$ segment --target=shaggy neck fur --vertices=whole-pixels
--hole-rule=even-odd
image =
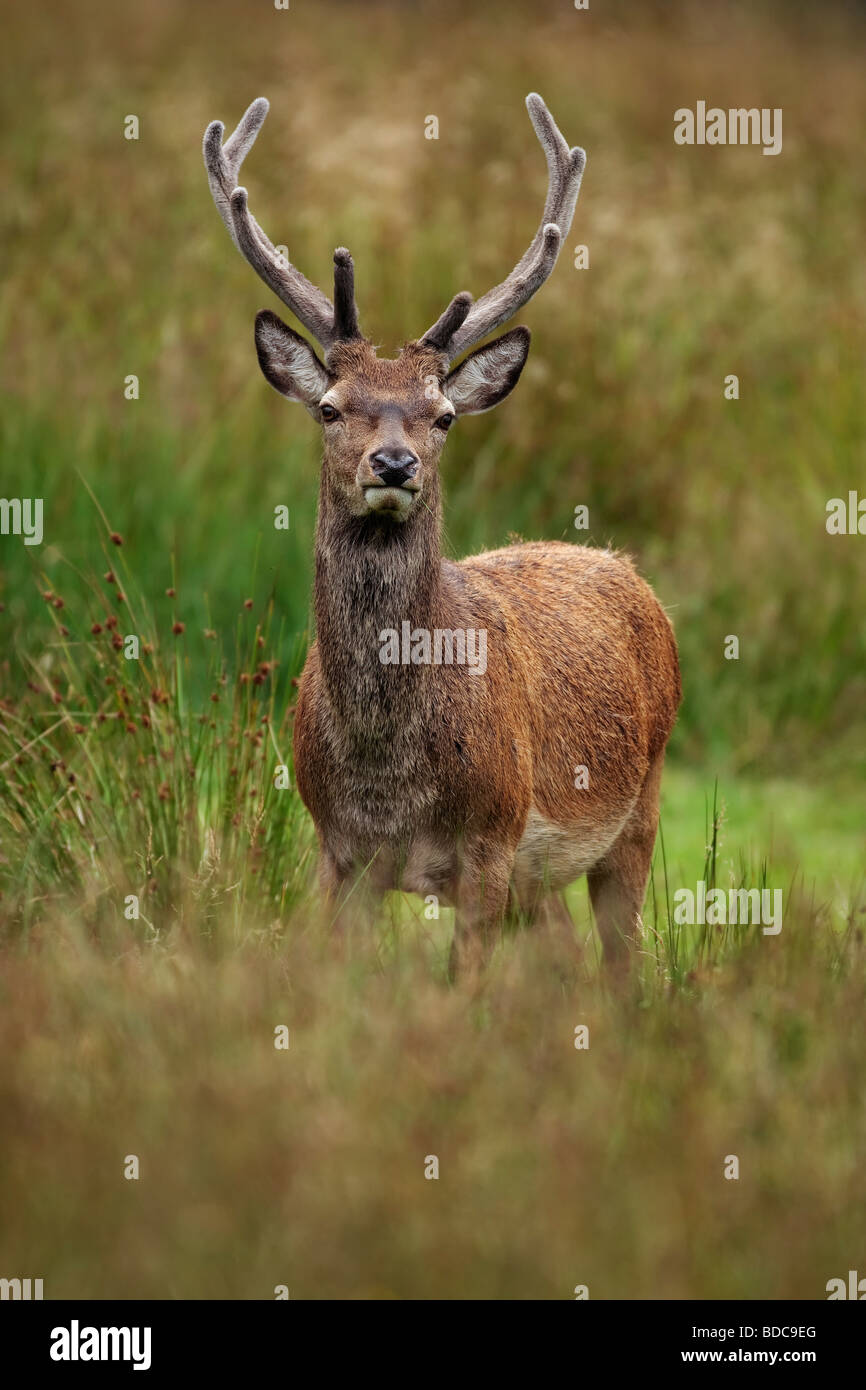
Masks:
[[[382,516],[350,517],[329,490],[326,462],[322,477],[316,537],[315,608],[319,657],[326,695],[343,738],[375,756],[399,755],[401,746],[412,740],[429,717],[431,666],[383,664],[379,659],[385,629],[400,631],[405,620],[414,628],[436,628],[441,596],[440,532],[441,508],[437,478],[403,524]]]

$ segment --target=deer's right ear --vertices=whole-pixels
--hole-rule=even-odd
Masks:
[[[257,314],[255,325],[255,341],[259,363],[264,376],[276,390],[289,399],[300,403],[313,411],[331,383],[331,378],[325,367],[305,339],[291,329],[275,314],[267,309]]]
[[[457,416],[488,411],[507,396],[517,383],[529,352],[530,334],[527,328],[520,326],[477,349],[448,375],[442,389],[453,405]]]

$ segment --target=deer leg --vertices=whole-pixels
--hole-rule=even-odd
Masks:
[[[659,796],[664,754],[663,749],[650,766],[640,793],[628,820],[610,850],[587,874],[590,898],[603,948],[605,965],[621,973],[629,967],[632,945],[641,938],[643,931],[641,913],[646,892],[659,818]]]
[[[318,868],[320,889],[322,893],[326,926],[334,937],[342,937],[350,924],[360,922],[365,926],[371,925],[381,896],[371,882],[367,872],[342,864],[328,849],[323,847],[320,855]]]
[[[524,924],[529,928],[538,929],[546,935],[551,942],[574,949],[574,925],[562,892],[553,890],[543,878],[529,883],[524,882],[519,888],[512,882],[508,914],[508,920],[515,925]]]
[[[558,892],[548,892],[539,902],[536,911],[536,920],[541,928],[547,933],[551,942],[567,947],[573,952],[575,947],[574,932],[574,924],[562,893]]]
[[[452,982],[459,976],[477,977],[490,958],[508,905],[510,876],[513,868],[514,851],[506,846],[483,844],[467,845],[457,890],[456,924],[449,962],[449,977]]]
[[[519,907],[519,919],[533,932],[544,954],[564,982],[571,980],[578,961],[573,922],[562,892],[551,890],[546,880],[538,880],[532,885],[523,884],[521,894],[515,894]]]

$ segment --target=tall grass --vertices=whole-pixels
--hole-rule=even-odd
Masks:
[[[291,697],[303,651],[288,644],[274,619],[273,601],[257,616],[252,598],[238,597],[233,649],[227,653],[215,628],[190,629],[178,615],[184,608],[182,591],[167,587],[158,619],[125,560],[122,535],[106,528],[104,574],[84,581],[88,597],[72,606],[55,588],[41,589],[52,629],[39,658],[30,659],[26,693],[0,705],[0,801],[6,910],[24,930],[55,896],[80,897],[99,918],[131,894],[139,901],[133,918],[149,925],[191,890],[208,900],[209,913],[241,921],[250,888],[279,915],[297,900],[311,837],[299,800],[291,790]],[[209,691],[203,702],[194,694],[205,683]]]
[[[118,908],[97,936],[80,901],[43,921],[25,953],[6,950],[0,990],[0,1045],[8,1061],[0,1073],[0,1259],[7,1270],[39,1273],[48,1297],[273,1297],[276,1285],[288,1285],[291,1297],[570,1298],[576,1284],[587,1284],[591,1298],[822,1298],[828,1280],[857,1267],[864,1223],[861,1160],[866,1133],[860,1025],[865,1007],[863,925],[829,933],[801,900],[791,902],[781,937],[711,943],[676,985],[651,969],[631,992],[610,992],[582,959],[567,964],[536,933],[521,933],[502,943],[480,999],[444,987],[446,924],[397,920],[345,942],[339,954],[301,918],[277,933],[263,897],[247,903],[243,934],[210,936],[208,906],[191,891],[173,925],[137,950]],[[140,1160],[138,1181],[123,1178],[129,1154]],[[439,1157],[438,1181],[423,1177],[429,1155]],[[275,1049],[276,1028],[289,1028],[289,1050]],[[576,1027],[588,1027],[588,1048],[575,1049]],[[732,1154],[739,1159],[739,1179],[724,1177]]]

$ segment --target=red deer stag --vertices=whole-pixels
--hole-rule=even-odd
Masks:
[[[261,370],[277,392],[304,405],[323,428],[323,456],[315,547],[315,638],[302,673],[294,728],[296,781],[320,839],[320,881],[337,914],[394,887],[434,896],[457,908],[451,972],[480,967],[508,910],[568,920],[561,890],[585,872],[606,959],[628,961],[628,941],[637,935],[656,833],[662,763],[681,694],[676,644],[668,618],[629,560],[605,550],[557,542],[516,544],[455,563],[441,557],[439,456],[455,418],[492,409],[515,387],[528,354],[530,331],[519,326],[452,363],[527,303],[548,277],[570,228],[585,161],[583,150],[569,148],[540,96],[531,93],[526,106],[546,157],[550,180],[540,226],[508,278],[477,300],[460,292],[424,336],[405,344],[396,360],[382,360],[358,326],[352,257],[343,247],[334,252],[334,303],[279,253],[251,214],[238,172],[268,112],[267,100],[254,101],[225,145],[220,121],[208,126],[204,154],[213,199],[237,248],[322,347],[322,356],[268,309],[256,317],[255,340]]]

